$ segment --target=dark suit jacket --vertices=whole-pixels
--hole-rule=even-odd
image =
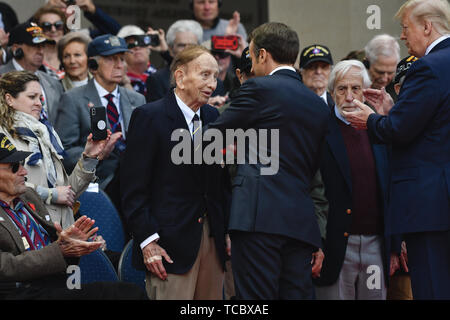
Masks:
[[[438,44],[429,54],[421,58],[412,65],[407,74],[397,102],[393,107],[387,117],[374,114],[369,116],[367,124],[369,132],[382,143],[392,143],[392,168],[391,189],[387,231],[392,234],[450,230],[450,75],[450,39],[446,39]]]
[[[229,178],[227,168],[222,168],[219,164],[209,165],[174,164],[171,159],[172,149],[179,141],[171,141],[172,132],[176,130],[189,130],[181,110],[178,106],[172,90],[165,98],[135,109],[131,118],[126,149],[120,172],[121,181],[122,209],[134,239],[133,258],[133,265],[140,269],[145,269],[140,244],[154,233],[158,233],[160,237],[158,244],[165,249],[174,262],[174,264],[163,263],[168,273],[183,274],[190,270],[197,256],[201,239],[203,226],[198,220],[206,211],[214,240],[221,264],[225,262],[225,245],[224,241],[226,226],[227,192],[229,188]],[[200,107],[203,126],[214,120],[220,113],[208,104]]]
[[[56,120],[55,128],[64,146],[67,155],[64,159],[64,165],[68,173],[72,172],[84,149],[86,143],[87,137],[91,131],[90,117],[89,112],[89,105],[96,106],[102,106],[101,100],[94,83],[91,79],[87,85],[72,89],[64,93],[60,102],[58,110],[58,116]],[[132,110],[137,107],[145,104],[145,99],[143,95],[119,86],[120,100],[120,109],[124,122],[125,130],[127,130]],[[97,167],[96,174],[99,178],[100,187],[104,189],[112,179],[119,164],[119,154],[113,151],[108,158],[100,162]],[[106,121],[108,127],[109,129],[109,121]]]
[[[333,114],[330,118],[329,123],[329,131],[326,137],[326,142],[323,146],[322,157],[320,161],[320,169],[325,187],[325,195],[329,202],[329,208],[327,224],[327,235],[324,247],[325,260],[324,260],[320,278],[314,280],[317,285],[330,285],[336,282],[340,272],[344,260],[348,238],[343,234],[350,231],[352,219],[352,215],[347,213],[348,209],[352,210],[352,191],[351,170],[344,140],[338,123],[339,119],[334,114],[334,109]],[[372,150],[376,168],[377,183],[380,204],[379,207],[383,211],[384,217],[384,222],[386,222],[387,214],[389,179],[390,173],[388,156],[389,154],[386,146],[372,143]],[[385,271],[385,275],[389,275],[388,263],[390,256],[391,249],[394,245],[389,237],[385,237],[383,258]],[[396,239],[395,245],[396,251],[400,252],[400,239]]]
[[[58,276],[58,278],[65,276],[67,264],[57,243],[52,243],[45,247],[39,250],[26,251],[19,232],[16,227],[2,207],[0,208],[0,291],[15,288],[15,282],[31,282],[52,276]],[[44,217],[49,215],[39,196],[31,189],[27,187],[27,192],[21,197],[27,209],[33,216],[47,231],[52,241],[56,239],[56,230],[50,222]],[[34,205],[35,210],[31,209],[30,202]]]
[[[212,128],[217,128],[221,130],[240,128],[246,130],[250,128],[259,129],[279,129],[279,169],[275,175],[261,175],[261,163],[249,164],[248,148],[246,148],[246,164],[239,165],[237,175],[234,180],[229,229],[234,230],[266,233],[280,235],[303,241],[316,247],[321,247],[321,239],[316,217],[314,213],[314,205],[309,193],[312,179],[318,168],[320,148],[325,138],[327,123],[330,112],[323,100],[303,85],[298,74],[289,70],[279,70],[274,75],[250,79],[243,84],[238,94],[218,120],[208,126]]]
[[[35,73],[39,78],[40,83],[45,93],[48,115],[50,123],[54,125],[56,120],[57,114],[58,105],[61,99],[61,95],[63,94],[63,88],[60,82],[54,79],[50,76],[44,72],[39,70]],[[0,74],[3,74],[12,71],[16,70],[11,59],[8,63],[0,67]]]

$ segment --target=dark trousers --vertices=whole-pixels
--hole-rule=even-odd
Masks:
[[[311,276],[311,263],[313,247],[300,241],[279,235],[234,231],[230,234],[232,242],[232,261],[236,295],[236,299],[261,300],[267,300],[314,299],[314,289]]]
[[[417,300],[432,299],[450,299],[450,231],[436,231],[434,232],[411,233],[405,235],[408,255],[408,262],[410,273],[413,299]]]

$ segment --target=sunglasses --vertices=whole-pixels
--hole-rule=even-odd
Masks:
[[[20,166],[24,166],[25,162],[25,160],[21,160],[21,161],[13,163],[10,164],[10,167],[13,174],[17,173],[20,167]]]
[[[41,28],[42,28],[44,32],[48,32],[52,30],[52,26],[54,26],[56,30],[63,30],[64,26],[64,22],[62,21],[58,21],[53,24],[49,22],[45,22],[41,24]]]

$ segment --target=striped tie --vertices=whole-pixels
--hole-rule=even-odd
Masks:
[[[28,250],[38,250],[42,248],[50,243],[48,234],[42,226],[38,224],[25,207],[23,203],[20,200],[15,206],[14,211],[5,202],[0,202],[0,204],[13,221],[20,232],[22,237],[24,237],[29,245]]]
[[[201,147],[201,142],[200,138],[201,134],[200,119],[198,115],[196,114],[195,114],[192,120],[193,125],[192,134],[194,146],[194,154],[199,151],[201,151],[200,145]]]
[[[112,134],[113,133],[122,131],[121,126],[119,119],[119,115],[118,110],[113,100],[114,96],[114,95],[110,93],[104,96],[107,100],[108,101],[107,108],[107,115],[110,125]]]

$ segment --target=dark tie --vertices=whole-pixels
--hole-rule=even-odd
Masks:
[[[104,96],[107,100],[108,101],[107,108],[107,115],[110,125],[112,134],[113,133],[122,131],[121,126],[119,119],[119,115],[118,110],[113,100],[114,96],[114,95],[110,93]]]
[[[194,153],[201,151],[200,144],[201,146],[201,140],[199,139],[201,135],[200,120],[199,116],[196,114],[195,114],[192,120],[193,124],[192,134],[194,145]]]

